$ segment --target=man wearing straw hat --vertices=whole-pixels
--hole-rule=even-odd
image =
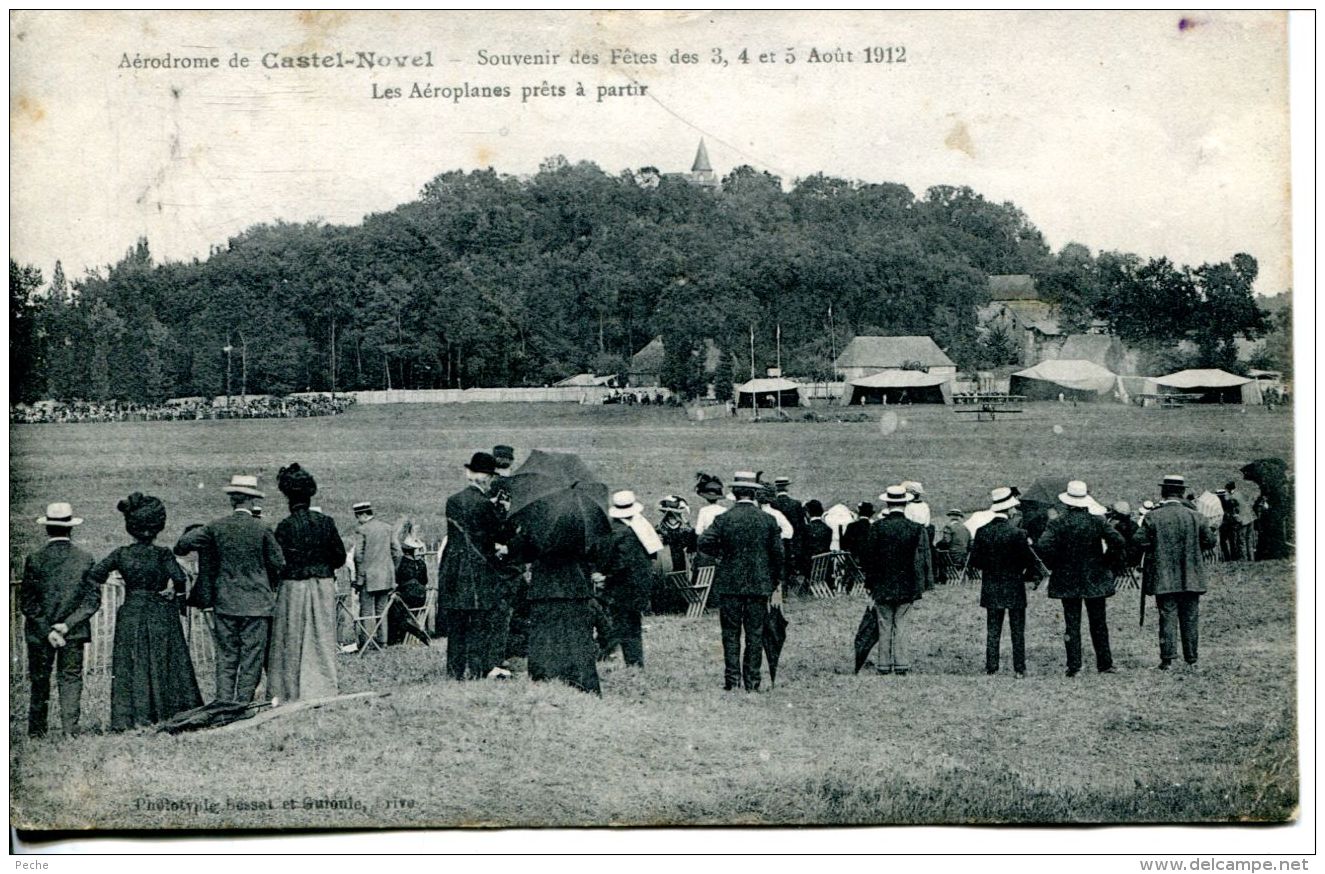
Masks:
[[[624,490],[613,494],[608,514],[612,520],[610,537],[594,581],[602,580],[611,623],[611,633],[599,656],[606,657],[619,645],[625,665],[643,667],[642,612],[649,607],[653,573],[652,558],[663,549],[663,543],[649,522],[642,514],[643,506],[637,501],[634,491]]]
[[[1066,676],[1075,677],[1082,667],[1082,648],[1080,630],[1082,606],[1084,602],[1098,672],[1104,674],[1117,673],[1112,661],[1105,600],[1116,592],[1114,578],[1106,563],[1106,552],[1123,551],[1125,546],[1122,536],[1102,516],[1091,511],[1099,504],[1089,495],[1087,484],[1081,481],[1070,481],[1066,491],[1058,496],[1067,511],[1050,522],[1036,544],[1040,556],[1051,572],[1047,596],[1062,601],[1065,626],[1065,641],[1067,661]]]
[[[778,523],[758,506],[755,498],[764,488],[753,471],[737,471],[730,487],[737,504],[715,518],[699,539],[699,551],[718,560],[712,590],[720,599],[720,621],[724,659],[724,688],[729,691],[741,688],[757,692],[761,683],[763,632],[771,597],[773,605],[781,604],[780,586],[785,568],[782,538]]]
[[[1169,474],[1161,484],[1161,503],[1146,516],[1134,535],[1134,542],[1144,551],[1143,594],[1154,594],[1159,614],[1160,670],[1168,670],[1176,656],[1177,633],[1180,628],[1183,658],[1194,669],[1198,661],[1199,598],[1206,590],[1206,579],[1202,551],[1215,547],[1217,536],[1198,511],[1188,508],[1181,500],[1186,487],[1184,477]]]
[[[376,624],[374,637],[378,646],[386,646],[388,638],[387,610],[391,595],[396,587],[396,571],[404,554],[392,526],[376,518],[371,502],[357,502],[352,507],[358,526],[356,534],[354,587],[359,594],[359,617],[380,617]],[[359,642],[360,647],[368,645],[365,640]]]
[[[1007,512],[1020,503],[1008,487],[999,487],[991,492],[991,520],[979,528],[970,549],[969,566],[981,572],[980,605],[987,610],[987,630],[985,666],[987,675],[999,672],[1001,640],[1004,612],[1009,621],[1015,677],[1024,678],[1026,671],[1025,642],[1025,618],[1027,602],[1025,580],[1039,568],[1025,532],[1010,523]]]
[[[235,474],[223,489],[230,499],[232,513],[184,533],[173,549],[178,556],[196,552],[210,560],[215,571],[214,633],[216,648],[216,700],[242,704],[251,703],[261,678],[276,600],[273,583],[279,579],[285,564],[282,550],[272,530],[252,515],[253,504],[265,495],[257,489],[257,476]]]
[[[862,566],[867,590],[874,599],[879,620],[879,657],[876,663],[879,674],[906,676],[911,668],[905,621],[913,603],[921,598],[930,578],[931,552],[927,527],[905,518],[905,509],[912,497],[902,485],[890,486],[879,497],[885,508],[885,515],[872,525],[865,547]]]
[[[38,737],[46,734],[52,670],[56,668],[62,725],[66,734],[75,734],[79,727],[83,681],[84,646],[91,638],[89,620],[100,608],[100,588],[84,575],[94,565],[93,556],[72,544],[72,529],[84,520],[74,516],[70,503],[56,502],[48,505],[45,516],[35,520],[46,529],[48,542],[25,559],[19,597],[28,656],[28,674],[30,683],[29,736]]]
[[[495,458],[489,452],[475,452],[464,466],[467,486],[446,499],[445,511],[448,535],[439,573],[438,625],[445,626],[447,637],[447,674],[456,680],[510,677],[510,672],[498,666],[504,658],[510,619],[506,601],[507,579],[499,565],[507,547],[499,542],[504,522],[501,513],[488,495],[498,470]]]

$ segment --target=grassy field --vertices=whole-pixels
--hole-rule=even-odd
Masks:
[[[983,675],[983,617],[975,586],[940,587],[914,613],[915,673],[903,679],[851,675],[851,638],[864,603],[855,599],[789,603],[790,635],[777,689],[757,695],[722,693],[717,619],[647,618],[647,669],[607,668],[602,700],[544,683],[460,684],[443,680],[444,645],[342,659],[342,691],[374,689],[390,695],[282,717],[262,726],[213,736],[91,735],[66,742],[21,740],[27,695],[23,678],[11,677],[11,817],[19,827],[102,828],[568,824],[1279,821],[1294,816],[1297,799],[1292,566],[1267,563],[1221,565],[1202,604],[1202,671],[1158,673],[1153,604],[1145,629],[1137,628],[1135,592],[1122,592],[1110,604],[1117,675],[1064,678],[1059,607],[1038,592],[1028,613],[1029,678]],[[1006,421],[975,424],[942,409],[908,409],[898,432],[884,436],[877,424],[689,422],[680,411],[549,406],[365,407],[331,420],[25,426],[11,429],[11,554],[16,557],[39,541],[32,521],[51,499],[68,498],[88,521],[79,536],[98,554],[125,540],[113,503],[134,488],[158,494],[171,509],[168,537],[225,509],[218,487],[231,472],[260,472],[269,486],[279,465],[297,460],[319,475],[319,503],[347,526],[349,503],[370,498],[388,518],[407,511],[435,534],[445,496],[461,483],[458,466],[475,449],[498,443],[580,452],[613,488],[634,487],[650,505],[664,492],[689,493],[695,471],[749,467],[792,476],[798,497],[854,503],[905,477],[923,481],[935,507],[976,507],[990,487],[1052,472],[1086,479],[1103,500],[1153,497],[1159,475],[1182,471],[1199,489],[1219,487],[1252,457],[1292,454],[1290,419],[1267,411],[1065,408],[1047,403]],[[108,719],[107,680],[98,676],[85,691],[86,720],[94,726]],[[199,812],[148,809],[160,801],[192,802]],[[233,802],[271,802],[275,810],[240,810]],[[273,493],[268,514],[283,516],[282,501]],[[306,808],[305,799],[355,803]]]

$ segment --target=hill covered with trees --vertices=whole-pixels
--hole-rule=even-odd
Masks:
[[[790,375],[823,377],[831,372],[832,353],[860,333],[931,335],[962,368],[978,367],[995,355],[975,324],[990,274],[1032,273],[1072,327],[1103,317],[1126,341],[1166,350],[1185,338],[1197,343],[1197,364],[1233,366],[1233,337],[1255,337],[1269,327],[1252,294],[1256,260],[1245,254],[1193,268],[1070,244],[1055,255],[1030,220],[1013,203],[992,203],[970,188],[935,186],[918,197],[905,186],[812,175],[785,189],[777,176],[738,166],[713,191],[649,168],[609,176],[593,164],[555,157],[528,179],[482,171],[443,173],[424,186],[418,199],[352,226],[282,223],[254,226],[192,263],[156,263],[143,239],[118,263],[70,282],[57,264],[48,285],[37,267],[10,262],[11,399],[155,400],[225,392],[228,356],[232,391],[241,393],[545,384],[580,371],[619,372],[630,355],[658,334],[681,365],[710,337],[725,351],[723,371],[748,372],[752,327],[758,368],[772,363],[775,331],[781,326],[783,368]],[[666,368],[682,384],[685,366]]]

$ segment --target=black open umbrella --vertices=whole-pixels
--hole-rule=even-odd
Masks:
[[[762,647],[768,663],[770,679],[770,686],[775,686],[777,669],[781,653],[787,637],[786,632],[789,624],[780,606],[771,606],[767,612],[763,630]]]
[[[866,608],[858,627],[854,640],[855,658],[855,674],[860,672],[874,647],[878,644],[880,637],[878,614],[873,604]]]
[[[610,524],[606,514],[608,489],[576,454],[534,450],[524,464],[506,480],[511,500],[509,516],[541,556],[548,557],[559,553],[580,554],[596,538],[610,534]]]

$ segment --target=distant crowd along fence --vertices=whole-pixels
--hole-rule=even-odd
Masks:
[[[657,387],[631,387],[620,389],[596,386],[569,386],[565,387],[533,387],[408,390],[358,391],[351,393],[359,404],[423,403],[428,404],[525,402],[551,402],[601,404],[605,398],[625,393],[639,393],[671,395],[669,390]]]

